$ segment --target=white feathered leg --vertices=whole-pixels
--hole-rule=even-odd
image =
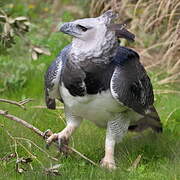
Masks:
[[[116,167],[114,157],[114,150],[115,144],[116,142],[114,137],[112,135],[111,137],[108,131],[107,132],[105,143],[105,155],[104,157],[101,161],[101,166],[109,169],[116,169]]]
[[[67,143],[69,138],[73,133],[80,125],[82,120],[82,118],[78,116],[74,116],[70,111],[69,112],[67,108],[65,108],[65,113],[67,125],[61,132],[52,134],[47,140],[47,144],[49,144],[53,141],[58,140],[59,145],[60,149],[63,145],[63,143]]]
[[[107,127],[106,137],[105,144],[105,155],[103,159],[101,161],[101,166],[107,168],[111,170],[112,169],[116,169],[116,166],[114,156],[114,152],[115,144],[121,141],[121,140],[127,131],[128,131],[129,121],[126,117],[126,114],[122,114],[113,120],[108,122]]]

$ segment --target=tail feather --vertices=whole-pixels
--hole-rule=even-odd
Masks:
[[[130,131],[134,131],[139,132],[143,131],[148,128],[152,128],[152,130],[158,133],[162,133],[163,131],[162,122],[161,124],[159,116],[154,106],[151,106],[147,111],[143,118],[139,119],[135,124],[129,126],[128,130]]]
[[[49,94],[46,87],[45,90],[45,102],[48,109],[56,109],[56,104],[55,99],[53,99],[49,97]]]
[[[46,100],[46,105],[48,109],[56,109],[56,104],[55,99],[52,99],[48,97],[46,97],[45,102]]]

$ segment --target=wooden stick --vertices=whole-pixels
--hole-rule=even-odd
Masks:
[[[44,134],[44,133],[32,125],[21,119],[15,116],[8,113],[8,111],[6,111],[0,110],[0,115],[1,115],[9,119],[17,122],[30,129],[40,136],[43,136]]]
[[[8,113],[8,111],[0,110],[0,115],[1,115],[11,120],[15,121],[19,123],[25,127],[29,128],[30,129],[34,132],[40,136],[44,138],[44,133],[34,126],[19,118],[15,116]],[[66,148],[73,152],[77,154],[81,157],[86,160],[92,164],[96,166],[98,166],[97,164],[85,156],[81,153],[79,152],[75,149],[71,147],[65,145]]]
[[[31,106],[31,108],[43,109],[47,109],[47,106],[41,105],[37,106]],[[59,107],[56,107],[56,109],[63,109],[65,108],[61,106],[57,106]]]
[[[22,108],[22,109],[26,109],[24,105],[25,104],[33,100],[31,99],[26,99],[22,101],[19,102],[11,100],[4,99],[0,99],[0,102],[3,102],[15,105]]]

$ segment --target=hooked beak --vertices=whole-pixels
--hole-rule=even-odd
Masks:
[[[74,37],[78,37],[76,36],[81,35],[77,32],[77,28],[75,24],[70,22],[62,24],[59,30],[60,31],[66,34],[70,35]]]

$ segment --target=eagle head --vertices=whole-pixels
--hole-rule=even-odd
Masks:
[[[113,11],[109,10],[100,16],[96,18],[86,18],[77,20],[70,22],[65,23],[61,25],[60,30],[60,31],[64,33],[72,36],[75,38],[82,39],[80,40],[86,41],[90,41],[99,36],[105,36],[105,32],[107,31],[107,26],[115,19],[116,15]]]
[[[114,20],[116,19],[117,15],[116,13],[111,10],[109,10],[105,12],[105,13],[98,17],[94,18],[87,18],[76,20],[71,22],[67,22],[61,25],[60,30],[60,31],[73,37],[71,54],[77,59],[81,60],[82,61],[86,59],[101,58],[103,57],[108,58],[116,53],[116,51],[118,44],[118,38],[125,38],[129,40],[134,40],[134,35],[128,31],[124,28],[124,25],[120,24],[114,24]]]
[[[111,51],[116,45],[117,47],[117,39],[114,31],[110,30],[109,26],[113,21],[116,17],[116,15],[113,11],[109,10],[100,16],[95,18],[87,18],[76,20],[71,22],[67,22],[61,25],[60,30],[60,31],[73,37],[72,44],[72,48],[70,54],[73,54],[74,57],[79,60],[82,61],[86,59],[89,59],[101,57],[106,53],[107,55],[107,51]]]

